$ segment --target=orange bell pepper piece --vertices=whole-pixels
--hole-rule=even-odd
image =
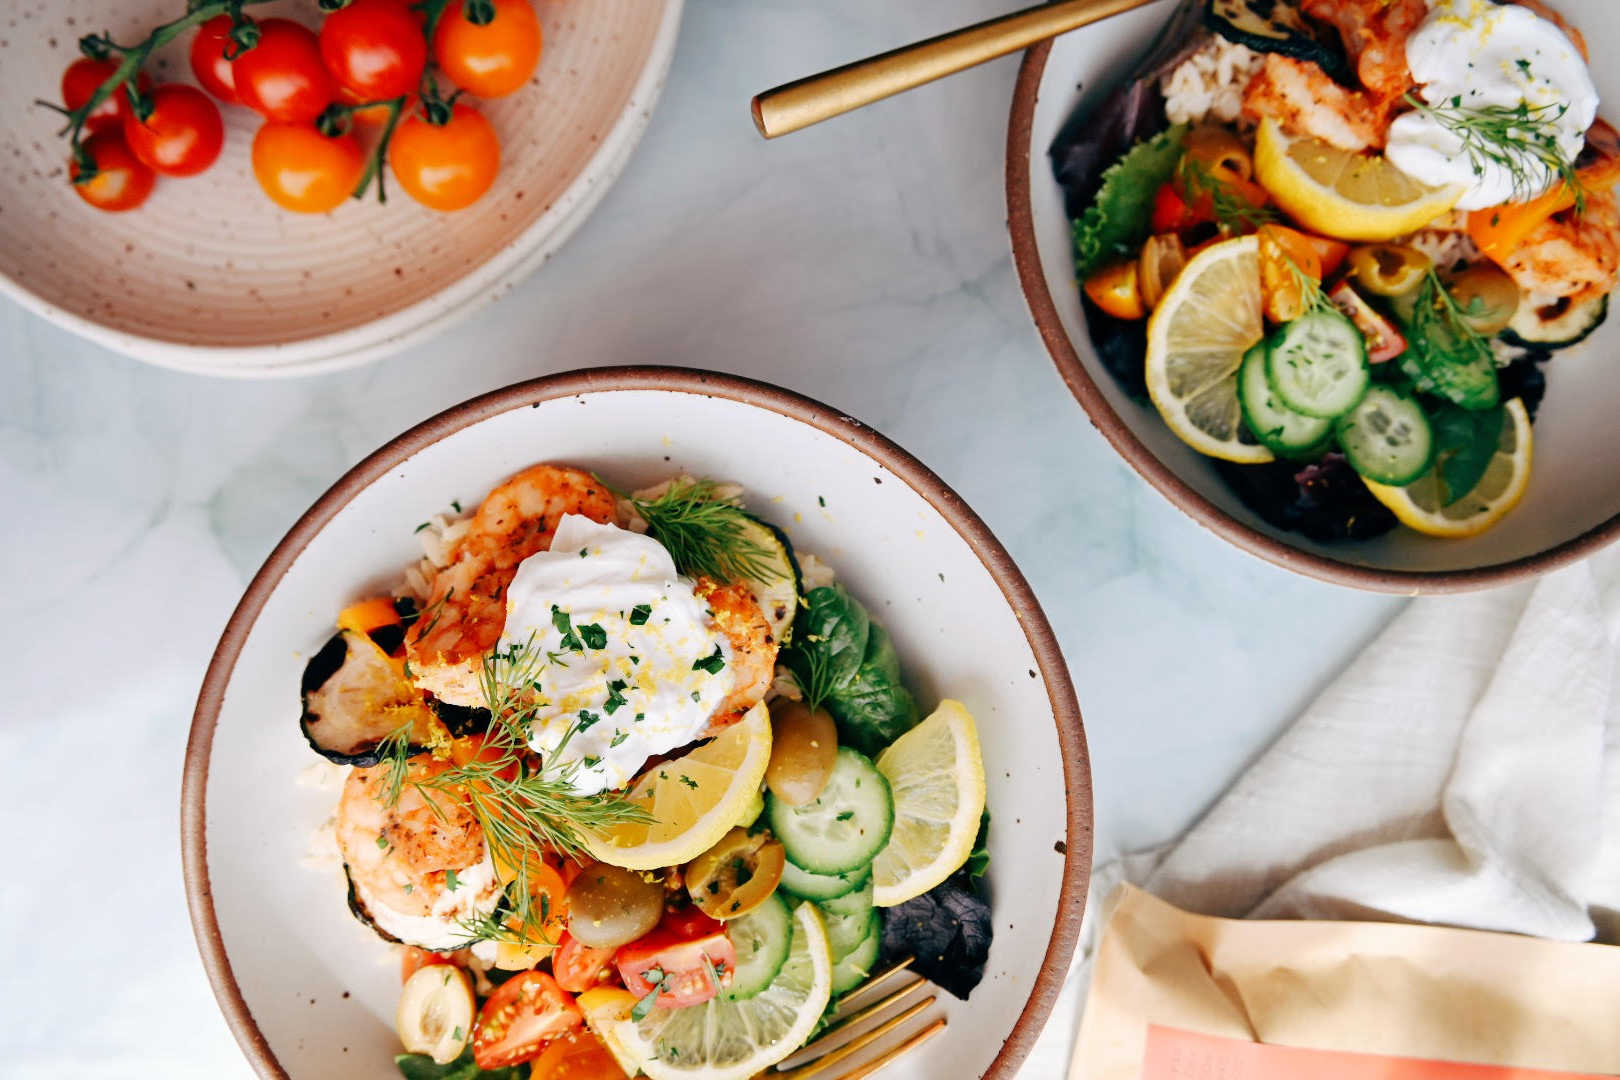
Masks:
[[[1557,214],[1576,206],[1576,192],[1563,181],[1539,197],[1525,202],[1505,204],[1468,213],[1467,231],[1483,254],[1499,264],[1504,263],[1524,242],[1533,231]],[[1608,191],[1620,182],[1620,157],[1610,157],[1578,170],[1577,178],[1582,188],[1591,191]]]
[[[386,596],[379,596],[360,601],[343,609],[337,620],[337,627],[341,630],[348,630],[362,634],[368,634],[375,629],[399,624],[402,620],[395,608],[393,598]]]

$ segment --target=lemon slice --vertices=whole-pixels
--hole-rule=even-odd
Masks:
[[[873,903],[880,907],[896,906],[937,886],[959,868],[972,853],[986,799],[986,785],[979,740],[972,716],[960,702],[945,699],[928,718],[893,742],[874,763],[890,784],[894,805],[894,823],[888,842],[873,862]]]
[[[628,823],[588,839],[589,850],[598,860],[629,869],[647,870],[684,864],[708,850],[736,824],[758,794],[771,753],[771,724],[765,704],[756,704],[739,722],[722,730],[715,738],[683,756],[650,769],[628,790],[627,799],[649,811],[651,823]]]
[[[1263,337],[1263,311],[1258,240],[1250,235],[1216,244],[1197,255],[1176,278],[1149,321],[1145,377],[1150,396],[1170,429],[1187,444],[1207,455],[1247,465],[1273,461],[1273,453],[1258,443],[1243,424],[1238,392],[1238,372],[1245,353]]]
[[[717,997],[700,1006],[672,1009],[655,1008],[640,1022],[624,1019],[607,1023],[616,1043],[624,1048],[651,1080],[747,1080],[792,1054],[804,1044],[820,1020],[831,996],[833,965],[824,923],[814,904],[805,901],[794,912],[791,946],[785,963],[768,987],[752,998],[734,1002]]]
[[[1425,535],[1453,539],[1477,536],[1495,525],[1518,504],[1528,487],[1532,462],[1532,432],[1528,414],[1519,398],[1507,402],[1497,453],[1472,491],[1449,505],[1441,505],[1443,487],[1433,468],[1406,487],[1387,486],[1363,479],[1372,494],[1395,514],[1400,522]]]
[[[1274,120],[1267,118],[1259,129],[1254,159],[1257,180],[1293,219],[1327,237],[1373,242],[1390,240],[1420,230],[1454,207],[1465,190],[1461,186],[1429,187],[1410,177],[1380,155],[1343,150],[1309,136],[1290,136]]]
[[[635,1051],[625,1045],[619,1037],[619,1022],[626,1020],[638,1000],[631,992],[621,987],[603,985],[586,990],[577,997],[576,1003],[583,1013],[586,1025],[600,1038],[627,1077],[636,1076],[640,1071],[640,1061]]]

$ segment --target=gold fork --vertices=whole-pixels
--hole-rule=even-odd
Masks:
[[[857,1027],[890,1011],[931,988],[926,979],[917,977],[877,1000],[868,1002],[887,984],[891,984],[906,973],[913,958],[907,958],[869,978],[867,982],[843,998],[833,1023],[820,1036],[780,1064],[757,1075],[753,1080],[805,1080],[818,1075],[900,1029],[929,1009],[938,1000],[932,995],[917,1001],[868,1029],[849,1036]],[[948,1022],[939,1016],[931,1022],[900,1035],[902,1040],[835,1080],[863,1080],[941,1032]]]

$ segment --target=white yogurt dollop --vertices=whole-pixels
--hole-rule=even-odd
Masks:
[[[1428,17],[1406,42],[1407,61],[1425,103],[1439,109],[1527,106],[1536,112],[1536,133],[1553,135],[1562,154],[1573,162],[1598,111],[1598,94],[1584,59],[1561,29],[1522,6],[1479,0],[1433,0]],[[1461,139],[1442,122],[1417,110],[1396,118],[1390,132],[1385,156],[1406,174],[1435,187],[1461,185],[1466,191],[1457,207],[1468,211],[1531,198],[1548,190],[1559,174],[1522,149],[1514,153],[1519,168],[1469,155]]]
[[[708,604],[694,593],[692,582],[678,575],[669,552],[653,538],[570,514],[560,521],[550,548],[523,561],[507,591],[507,614],[500,649],[532,649],[531,655],[552,657],[539,668],[539,707],[529,741],[549,764],[580,763],[572,784],[583,795],[624,786],[651,756],[678,748],[698,738],[734,684],[729,643],[713,628]]]

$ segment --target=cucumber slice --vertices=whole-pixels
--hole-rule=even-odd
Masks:
[[[1502,337],[1511,344],[1545,350],[1556,350],[1570,347],[1584,340],[1606,320],[1609,306],[1609,295],[1605,295],[1574,303],[1562,300],[1550,305],[1534,306],[1523,302]]]
[[[830,917],[859,915],[873,908],[874,884],[869,874],[866,880],[860,887],[839,897],[829,898],[819,902],[818,906]]]
[[[1337,424],[1338,441],[1352,467],[1363,477],[1384,485],[1401,486],[1411,483],[1427,471],[1434,455],[1434,438],[1430,423],[1416,400],[1381,383],[1370,388],[1360,404]]]
[[[724,993],[725,1000],[738,1001],[754,997],[771,984],[786,962],[790,948],[793,925],[793,918],[788,905],[778,894],[773,894],[762,904],[746,914],[726,923],[726,933],[736,951],[736,961],[730,985]]]
[[[857,945],[841,958],[836,958],[833,971],[832,992],[834,996],[846,993],[865,982],[878,959],[882,937],[882,918],[875,909],[869,915],[866,934]]]
[[[893,823],[893,804],[888,782],[867,757],[848,747],[840,747],[833,769],[821,794],[812,802],[795,808],[768,793],[766,814],[772,830],[793,863],[818,875],[844,874],[867,866],[887,842]]]
[[[850,914],[837,914],[821,906],[832,956],[835,963],[851,953],[859,946],[868,934],[875,909],[869,908]]]
[[[1263,341],[1255,345],[1245,355],[1239,372],[1238,395],[1245,423],[1260,443],[1280,456],[1295,457],[1311,456],[1333,432],[1332,420],[1308,416],[1290,409],[1280,401],[1271,386],[1266,373],[1267,347]]]
[[[749,587],[764,614],[773,636],[781,647],[790,643],[793,621],[800,606],[803,593],[801,572],[786,535],[775,526],[749,515],[743,522],[742,532],[745,539],[768,553],[761,569],[767,571],[747,578],[743,583]]]
[[[816,901],[824,901],[843,897],[862,889],[870,889],[871,874],[867,866],[847,873],[835,875],[825,875],[806,870],[789,861],[784,866],[780,888],[799,898]]]
[[[1268,380],[1283,405],[1310,418],[1334,419],[1349,412],[1360,401],[1370,381],[1365,339],[1352,322],[1335,308],[1319,306],[1280,328],[1270,340],[1266,364]]]

